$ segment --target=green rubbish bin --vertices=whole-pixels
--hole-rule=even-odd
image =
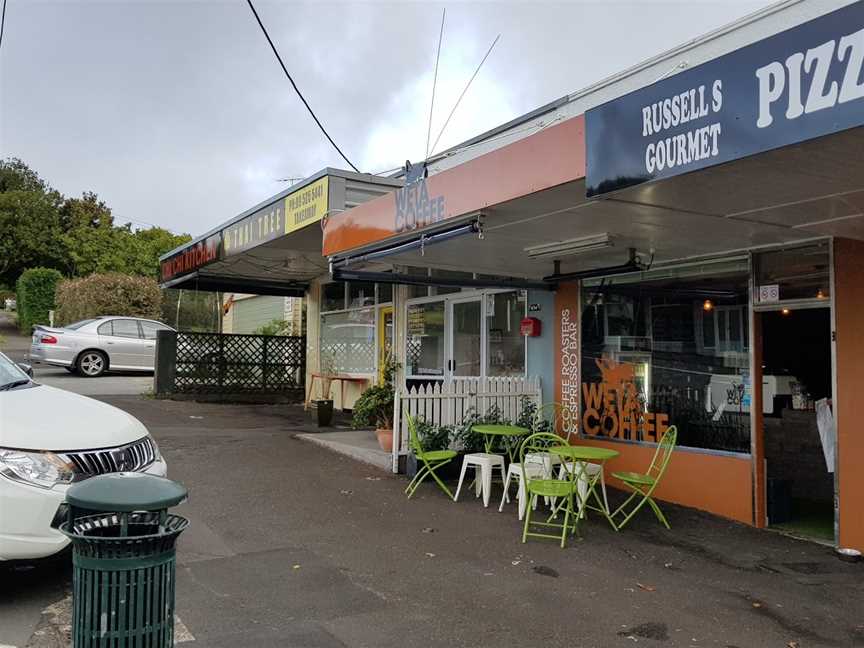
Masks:
[[[189,524],[185,518],[168,513],[168,509],[184,501],[188,494],[184,486],[167,479],[142,473],[120,472],[93,477],[71,487],[67,490],[68,519],[60,525],[60,530],[70,538],[73,551],[73,610],[72,631],[74,648],[145,646],[149,648],[171,648],[174,642],[175,560],[177,537]]]

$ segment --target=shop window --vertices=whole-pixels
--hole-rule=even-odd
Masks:
[[[443,378],[445,366],[445,304],[442,300],[430,303],[418,304],[412,304],[407,307],[407,352],[406,371],[407,375],[417,377],[439,377]]]
[[[487,333],[487,376],[520,376],[525,374],[525,340],[520,331],[520,323],[526,312],[526,297],[523,291],[490,294],[486,296],[487,315],[486,319]]]
[[[321,312],[337,310],[342,310],[346,308],[345,297],[345,292],[346,284],[343,282],[331,282],[323,284],[321,292]]]
[[[323,314],[321,318],[320,359],[321,370],[330,373],[353,373],[370,374],[375,372],[376,362],[375,329],[375,320],[374,309],[367,308],[338,313]]]
[[[355,282],[353,281],[348,283],[348,308],[361,308],[367,306],[375,305],[375,284],[371,282]]]
[[[830,298],[830,262],[829,245],[827,240],[810,245],[765,252],[754,255],[754,265],[757,289],[754,299],[757,303],[796,300],[821,300]],[[777,286],[777,293],[775,297],[772,292],[768,300],[760,299],[759,287]]]
[[[381,304],[385,304],[393,301],[393,284],[377,284],[377,303]]]
[[[749,283],[747,261],[741,261],[705,267],[695,265],[685,269],[587,281],[583,286],[582,343],[582,433],[624,440],[655,443],[669,425],[677,425],[679,446],[745,453],[750,451],[750,404],[752,397],[749,375],[748,312]]]

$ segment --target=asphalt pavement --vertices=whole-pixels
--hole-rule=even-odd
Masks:
[[[98,397],[139,417],[157,439],[169,465],[169,476],[188,486],[191,499],[176,511],[192,521],[178,544],[178,640],[194,646],[233,647],[361,648],[516,647],[720,646],[726,648],[795,648],[864,646],[864,565],[840,562],[829,547],[763,531],[673,505],[663,505],[673,530],[663,529],[647,509],[619,534],[594,516],[581,525],[581,536],[562,550],[554,541],[532,540],[523,545],[514,502],[501,513],[469,496],[452,503],[430,481],[410,501],[402,494],[407,480],[295,438],[296,432],[310,432],[309,416],[296,406],[240,406],[163,401],[132,395],[106,395]],[[69,619],[69,558],[0,570],[0,645],[42,648],[64,645]]]
[[[422,486],[410,502],[403,494],[406,480],[294,438],[295,431],[309,431],[308,416],[293,406],[239,406],[172,402],[129,396],[102,398],[140,418],[155,435],[168,462],[170,475],[190,488],[190,500],[176,511],[192,520],[179,545],[177,611],[189,646],[429,648],[433,647],[521,647],[714,646],[746,648],[864,645],[864,565],[840,562],[828,547],[762,531],[681,507],[664,505],[673,531],[664,530],[647,510],[620,534],[594,517],[583,524],[580,537],[561,550],[554,541],[532,540],[523,545],[514,503],[500,513],[469,496],[454,504],[431,484]],[[21,602],[39,601],[46,613],[31,621],[40,633],[29,646],[44,648],[68,611],[68,597],[58,597],[58,584],[65,578],[19,572],[4,575],[5,586],[0,593],[0,629],[18,612]]]

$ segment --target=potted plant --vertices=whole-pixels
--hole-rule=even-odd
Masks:
[[[375,426],[375,431],[380,447],[387,452],[392,451],[393,443],[393,419],[395,392],[393,380],[398,364],[388,359],[384,369],[381,382],[366,389],[354,404],[352,424],[355,428],[370,426]]]
[[[314,401],[317,418],[318,427],[326,427],[331,425],[333,417],[333,401],[330,397],[330,393],[333,377],[335,374],[335,355],[331,352],[321,356],[321,370],[320,377],[322,398]]]

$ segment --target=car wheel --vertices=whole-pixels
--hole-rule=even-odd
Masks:
[[[101,351],[92,350],[82,353],[77,362],[77,370],[80,375],[86,377],[97,377],[103,374],[107,368],[107,356]]]

